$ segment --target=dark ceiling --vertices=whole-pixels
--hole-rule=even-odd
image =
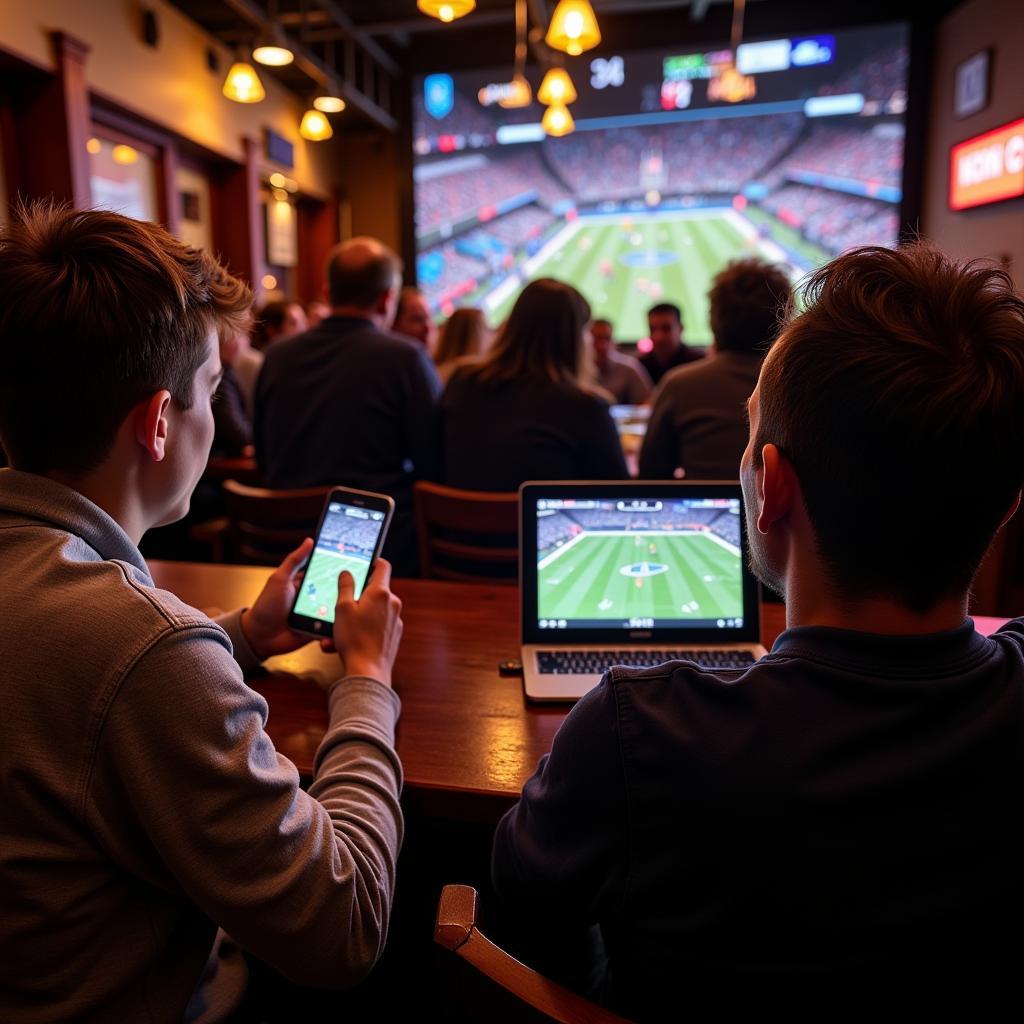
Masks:
[[[477,0],[477,10],[449,25],[419,13],[414,0],[173,0],[175,5],[215,37],[228,44],[251,45],[264,26],[276,21],[298,49],[299,57],[289,68],[266,69],[299,95],[309,95],[329,77],[336,80],[350,105],[343,117],[393,129],[400,119],[407,76],[427,71],[511,63],[515,38],[515,0]],[[732,0],[592,0],[604,39],[596,52],[645,48],[674,43],[722,42],[730,37]],[[743,31],[747,37],[907,19],[926,30],[957,5],[957,0],[850,0],[827,6],[789,0],[749,0]],[[545,47],[540,40],[556,0],[526,0],[531,34],[531,60],[545,60]]]

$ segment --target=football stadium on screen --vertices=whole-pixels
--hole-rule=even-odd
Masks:
[[[731,259],[754,254],[788,266],[794,279],[852,245],[893,244],[899,232],[908,47],[905,25],[891,25],[744,42],[734,58],[729,48],[579,57],[567,62],[578,97],[570,106],[576,130],[560,139],[544,135],[541,104],[507,110],[498,103],[511,69],[428,75],[416,82],[414,94],[414,162],[418,281],[440,319],[461,305],[481,305],[494,325],[503,320],[524,282],[550,275],[573,284],[585,294],[595,315],[613,320],[620,341],[646,337],[646,309],[662,300],[681,306],[689,344],[711,343],[706,296],[711,278]],[[535,96],[543,73],[527,70]]]
[[[541,628],[577,628],[619,622],[645,628],[679,626],[742,626],[743,606],[739,499],[709,499],[647,502],[606,500],[540,501],[537,510],[538,617]]]

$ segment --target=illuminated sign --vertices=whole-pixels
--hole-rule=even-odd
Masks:
[[[790,67],[791,48],[789,39],[742,44],[737,48],[736,67],[739,72],[746,75],[785,70]]]
[[[447,116],[453,110],[455,97],[454,92],[454,83],[452,77],[447,74],[431,74],[424,79],[424,105],[426,110],[433,118],[440,120]]]
[[[823,35],[806,38],[793,39],[790,57],[792,67],[802,67],[829,63],[833,61],[836,47],[834,35]]]
[[[1024,118],[957,144],[951,149],[949,205],[951,209],[957,211],[1024,195]]]

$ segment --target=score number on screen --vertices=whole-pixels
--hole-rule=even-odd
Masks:
[[[624,61],[621,56],[615,56],[608,58],[598,58],[593,60],[590,66],[592,87],[600,90],[610,87],[619,87],[623,85],[625,80]]]

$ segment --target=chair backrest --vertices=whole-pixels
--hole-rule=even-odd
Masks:
[[[234,480],[225,480],[223,486],[228,527],[228,557],[231,561],[254,564],[277,565],[285,555],[298,546],[305,537],[312,536],[330,487],[288,490],[274,490],[243,485]]]
[[[518,494],[468,491],[426,482],[417,482],[413,488],[421,573],[428,578],[467,581],[491,581],[516,583],[518,574]]]
[[[485,986],[475,986],[474,998],[480,1005],[465,1008],[467,1018],[492,1022],[505,1019],[518,1021],[533,1020],[562,1022],[566,1024],[630,1024],[625,1019],[574,993],[520,962],[481,933],[476,926],[478,895],[474,888],[463,885],[445,885],[440,896],[434,935],[435,942],[454,953],[490,982]],[[465,994],[469,986],[461,986],[460,993]]]

